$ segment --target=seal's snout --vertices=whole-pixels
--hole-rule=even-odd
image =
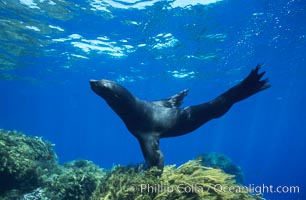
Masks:
[[[91,79],[89,81],[91,89],[97,94],[103,98],[107,98],[111,95],[114,94],[115,89],[114,84],[114,82],[104,79],[99,80]]]
[[[96,84],[97,82],[97,80],[92,79],[88,82],[90,82],[90,85]]]
[[[112,84],[112,82],[108,80],[103,79],[101,80],[96,80],[92,79],[89,81],[92,88],[111,88]]]
[[[89,82],[92,89],[96,88],[97,86],[98,81],[96,80],[91,79]]]

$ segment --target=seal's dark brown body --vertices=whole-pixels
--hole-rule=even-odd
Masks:
[[[130,93],[127,89],[115,82],[107,80],[91,80],[90,84],[93,91],[104,99],[108,104],[118,115],[123,121],[130,132],[138,139],[145,159],[149,167],[156,166],[161,169],[164,167],[164,160],[163,155],[159,147],[159,139],[162,138],[179,136],[189,133],[198,128],[208,121],[212,119],[220,117],[228,111],[233,104],[251,96],[269,87],[267,79],[261,80],[265,72],[258,74],[261,65],[257,65],[257,67],[241,82],[213,100],[208,102],[193,106],[179,108],[188,92],[188,90],[184,90],[177,94],[167,99],[152,102],[139,99]]]

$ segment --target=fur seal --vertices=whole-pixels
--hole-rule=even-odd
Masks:
[[[261,80],[265,72],[258,73],[262,65],[258,65],[252,70],[248,76],[239,83],[211,101],[197,105],[180,108],[184,98],[188,93],[188,89],[183,90],[177,94],[166,99],[155,101],[146,101],[138,98],[130,93],[127,89],[115,82],[108,80],[90,80],[91,89],[98,95],[104,99],[107,103],[117,114],[123,121],[128,129],[139,141],[143,155],[149,168],[156,165],[159,169],[163,169],[164,163],[164,158],[159,146],[159,139],[163,138],[180,136],[191,132],[198,128],[210,120],[221,117],[230,109],[232,105],[257,93],[270,87],[268,83],[268,79]]]

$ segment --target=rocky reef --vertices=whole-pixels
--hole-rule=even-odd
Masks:
[[[241,174],[228,159],[222,167],[212,164],[211,160],[218,160],[216,155],[209,157],[209,154],[187,162],[178,167],[171,165],[165,166],[163,172],[156,168],[152,168],[147,171],[142,165],[128,166],[115,166],[111,169],[102,169],[90,161],[84,160],[78,160],[59,165],[57,161],[57,157],[53,149],[53,145],[39,137],[30,137],[16,131],[10,131],[0,130],[0,199],[7,200],[54,200],[119,200],[123,199],[132,200],[146,200],[187,199],[198,200],[202,199],[213,200],[240,200],[263,199],[261,196],[250,194],[247,191],[239,182],[236,176]],[[227,172],[227,168],[233,169],[236,174]]]
[[[203,154],[197,157],[199,158],[196,159],[200,160],[200,161],[203,166],[221,169],[226,173],[230,174],[235,176],[236,183],[241,184],[243,184],[243,180],[244,180],[243,174],[241,168],[233,163],[229,158],[222,154],[215,153],[211,153],[209,154]]]

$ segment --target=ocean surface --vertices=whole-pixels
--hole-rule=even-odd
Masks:
[[[61,163],[76,159],[85,159],[92,160],[101,167],[108,168],[118,164],[142,163],[144,159],[137,141],[128,131],[120,119],[103,100],[90,90],[89,79],[109,79],[118,82],[127,88],[137,97],[148,100],[164,99],[186,88],[190,89],[189,94],[185,99],[183,106],[198,104],[212,99],[239,82],[259,63],[264,65],[263,69],[270,80],[271,88],[234,105],[223,117],[209,122],[192,133],[179,137],[161,140],[161,148],[165,156],[165,163],[179,165],[202,154],[215,152],[224,154],[243,169],[245,177],[245,185],[283,187],[281,192],[265,192],[264,196],[270,199],[306,199],[306,176],[305,172],[306,158],[306,27],[306,2],[302,0],[199,0],[195,1],[181,0],[166,1],[154,0],[78,0],[74,1],[62,0],[0,0],[0,128],[21,131],[29,135],[39,136],[56,144],[55,149]],[[299,191],[289,191],[291,186],[299,186]]]

